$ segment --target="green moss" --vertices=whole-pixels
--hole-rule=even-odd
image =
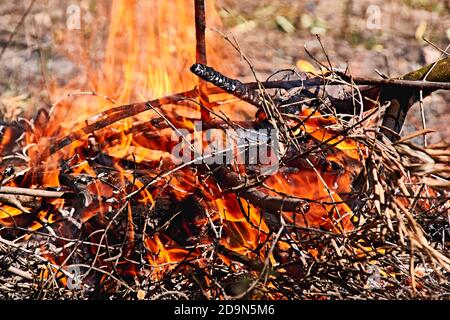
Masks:
[[[418,9],[421,9],[429,11],[436,12],[440,13],[444,11],[445,7],[443,1],[435,0],[403,0],[403,3],[410,7]]]
[[[433,64],[428,65],[421,68],[417,70],[407,74],[402,77],[402,79],[409,80],[418,80],[423,79],[430,69],[433,68],[429,74],[426,80],[430,81],[443,82],[450,82],[450,57],[446,58],[438,61],[434,67]]]

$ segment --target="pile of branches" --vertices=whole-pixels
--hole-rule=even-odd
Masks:
[[[411,142],[416,136],[428,134],[427,129],[406,137],[399,136],[405,117],[412,104],[439,89],[450,90],[450,57],[397,79],[362,79],[334,69],[329,59],[320,76],[291,71],[278,72],[265,82],[244,83],[228,77],[206,65],[204,45],[204,24],[199,17],[197,21],[197,62],[190,70],[200,78],[199,86],[189,91],[145,102],[113,107],[87,120],[85,126],[62,137],[44,135],[55,114],[44,109],[31,121],[3,122],[2,173],[0,225],[0,298],[24,298],[209,299],[295,299],[428,298],[447,299],[450,293],[449,218],[449,173],[450,153],[447,145],[420,146]],[[147,141],[146,148],[170,152],[174,145],[165,140],[162,131],[194,130],[186,124],[194,120],[175,114],[167,105],[200,110],[204,128],[257,130],[262,128],[276,132],[278,172],[261,170],[259,162],[246,165],[208,163],[208,155],[178,165],[167,159],[138,161],[132,157],[116,158],[108,154],[108,149],[124,136],[131,135],[133,141]],[[309,198],[281,191],[270,179],[303,174],[308,170],[317,177],[317,182],[293,187],[315,189]],[[254,119],[236,122],[216,109],[228,103],[251,105],[256,112]],[[57,172],[59,186],[53,188],[42,188],[49,173]],[[158,116],[144,122],[135,116],[144,112],[153,112]],[[133,124],[118,131],[115,125],[125,119],[131,119]],[[196,14],[201,16],[200,1],[196,1]],[[335,185],[329,186],[327,175],[335,178]],[[269,139],[264,147],[272,147]]]
[[[315,298],[448,298],[450,262],[448,251],[450,232],[448,210],[449,167],[450,157],[447,145],[423,147],[412,143],[411,139],[426,132],[400,138],[397,130],[398,116],[390,123],[385,116],[394,114],[391,106],[410,107],[422,89],[431,94],[433,82],[397,80],[380,81],[377,85],[361,86],[351,77],[326,65],[328,72],[320,76],[308,76],[291,71],[279,73],[267,82],[245,83],[229,78],[202,64],[196,64],[190,69],[200,77],[218,87],[204,87],[207,97],[225,91],[257,108],[257,120],[250,122],[250,127],[265,126],[278,130],[284,152],[280,159],[280,170],[311,165],[320,175],[328,169],[350,177],[351,187],[346,193],[328,192],[340,197],[342,202],[325,203],[313,198],[301,198],[270,189],[264,181],[271,176],[251,171],[238,172],[233,165],[205,165],[203,161],[172,167],[108,157],[99,143],[94,150],[84,150],[84,158],[97,170],[97,177],[79,176],[73,172],[72,159],[60,159],[62,186],[55,190],[28,189],[4,185],[27,181],[27,172],[39,172],[35,162],[25,158],[28,167],[19,171],[17,163],[25,161],[16,155],[2,157],[9,169],[4,171],[1,202],[24,212],[7,218],[3,214],[0,243],[0,295],[4,298],[167,298],[259,298],[286,299]],[[184,199],[177,199],[162,191],[151,206],[142,206],[132,197],[156,187],[171,190],[171,177],[184,169],[193,172],[202,179],[212,179],[221,189],[219,197],[233,194],[240,205],[242,215],[250,214],[250,204],[261,209],[259,225],[248,219],[251,228],[259,229],[261,236],[255,246],[243,253],[223,243],[224,237],[233,236],[227,218],[213,219],[219,212],[208,212],[208,198],[195,190]],[[148,102],[113,108],[94,118],[95,122],[58,140],[39,156],[39,162],[75,141],[80,140],[122,119],[168,104],[187,105],[200,95],[198,87],[191,91]],[[163,266],[148,263],[148,254],[158,256],[158,250],[149,253],[144,239],[163,233],[183,248],[182,258]],[[93,194],[87,187],[89,179],[97,179],[111,185],[119,183],[111,165],[117,161],[133,170],[134,179],[145,182],[141,187],[124,183],[107,199],[103,194]],[[129,130],[129,134],[157,135],[162,128],[179,128],[183,126],[161,110],[160,117],[145,123],[137,123]],[[309,207],[320,204],[329,214],[329,225],[308,223]],[[232,127],[238,124],[215,112],[210,104],[201,106],[214,115],[209,123],[211,127]],[[350,161],[338,145],[350,140],[356,142],[362,161]],[[83,213],[93,202],[112,203],[109,211],[83,219]],[[322,140],[306,127],[312,116],[302,117],[304,111],[319,117]],[[346,217],[335,217],[336,206],[344,203],[351,208]],[[26,128],[26,122],[11,124],[16,130],[38,130],[36,121]],[[288,222],[285,212],[305,217],[305,223]],[[56,208],[49,199],[65,199],[64,208]],[[445,59],[423,70],[437,70],[449,60]],[[19,141],[12,150],[25,147]],[[329,88],[341,87],[338,94]],[[269,227],[262,231],[261,220]],[[329,158],[343,153],[342,157]]]

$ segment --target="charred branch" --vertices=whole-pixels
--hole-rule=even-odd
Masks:
[[[197,63],[192,66],[190,70],[196,75],[202,79],[213,84],[226,92],[231,94],[237,97],[242,100],[254,105],[261,109],[263,108],[263,99],[261,95],[256,91],[249,88],[239,80],[229,78],[217,71],[212,68],[202,64]]]
[[[263,192],[253,187],[248,188],[245,181],[238,176],[238,174],[232,171],[225,166],[219,166],[214,170],[214,174],[218,182],[222,184],[224,188],[233,189],[236,194],[249,201],[256,206],[268,211],[273,212],[289,211],[290,212],[301,212],[306,213],[309,209],[309,205],[307,201],[293,197],[282,197],[270,196]]]
[[[436,90],[443,89],[450,90],[450,57],[437,61],[437,62],[405,75],[401,79],[396,81],[411,83],[416,82],[422,86],[413,87],[409,86],[398,88],[388,87],[381,90],[381,101],[391,101],[391,104],[387,110],[382,124],[381,133],[385,135],[389,140],[394,141],[399,140],[399,134],[403,126],[407,113],[413,104],[418,101],[421,89],[424,97]],[[434,82],[431,86],[426,85],[428,81]]]

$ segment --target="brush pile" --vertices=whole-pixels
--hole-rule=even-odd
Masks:
[[[151,101],[112,108],[87,120],[80,128],[67,133],[55,124],[55,112],[42,110],[34,119],[2,124],[2,186],[0,190],[0,295],[1,299],[26,298],[211,299],[242,298],[265,299],[428,298],[447,299],[450,293],[449,276],[450,269],[449,184],[450,151],[446,145],[420,146],[410,142],[416,135],[400,138],[397,126],[385,126],[393,107],[407,101],[411,106],[420,89],[430,94],[437,82],[413,81],[406,84],[393,79],[368,86],[356,83],[350,75],[334,70],[330,64],[320,76],[283,70],[264,82],[244,83],[227,77],[205,65],[195,64],[190,70],[205,81],[215,84]],[[221,111],[231,104],[235,114],[244,114],[239,121]],[[118,156],[126,141],[131,141],[122,155]],[[193,117],[201,109],[208,117]],[[205,147],[205,135],[214,142]],[[139,114],[149,115],[144,122]]]

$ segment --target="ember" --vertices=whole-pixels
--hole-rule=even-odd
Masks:
[[[20,120],[2,125],[0,210],[0,261],[5,270],[31,283],[24,294],[43,299],[48,297],[152,299],[172,298],[193,299],[273,299],[367,297],[433,297],[447,294],[450,263],[448,252],[449,166],[450,157],[447,146],[419,146],[409,141],[415,136],[399,136],[406,113],[413,103],[439,89],[449,90],[450,59],[446,58],[400,78],[379,80],[353,77],[324,63],[317,72],[280,71],[266,81],[245,82],[232,78],[236,73],[222,62],[232,63],[227,45],[239,51],[239,46],[226,36],[209,29],[205,38],[205,26],[220,28],[220,19],[212,1],[201,1],[129,1],[112,1],[105,56],[99,61],[90,56],[89,48],[96,45],[95,39],[76,40],[80,47],[66,54],[76,59],[86,74],[59,87],[56,83],[49,88],[53,106],[39,110],[32,120]],[[207,310],[181,305],[178,314],[206,315]],[[88,92],[74,92],[87,86],[94,89]]]

